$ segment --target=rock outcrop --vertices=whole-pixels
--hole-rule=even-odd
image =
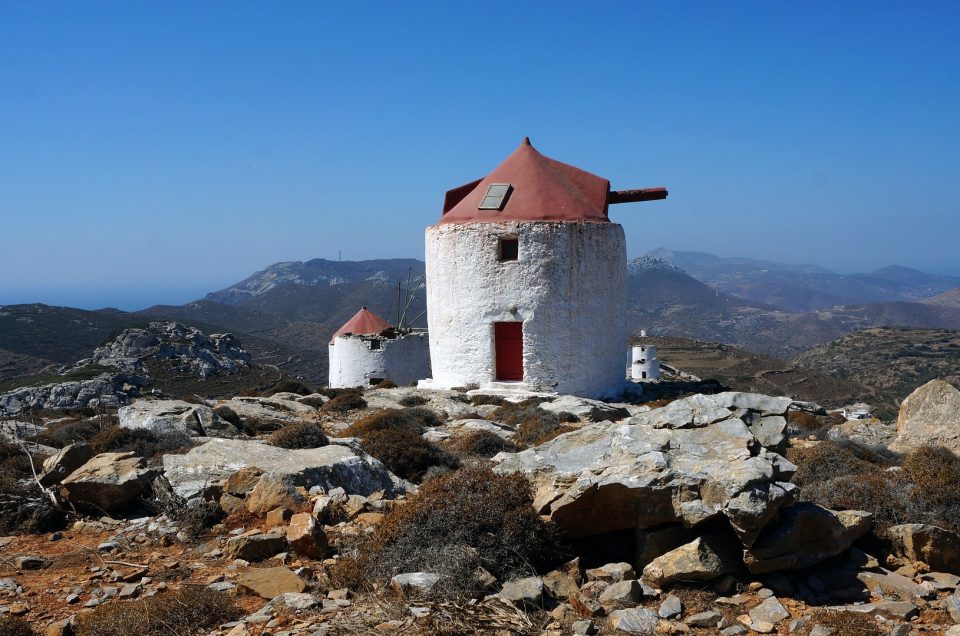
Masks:
[[[390,494],[404,491],[404,484],[390,474],[381,462],[346,446],[334,444],[314,449],[283,449],[259,442],[234,439],[212,439],[181,455],[168,454],[163,457],[164,473],[178,495],[188,498],[195,497],[243,468],[256,467],[265,473],[277,476],[289,476],[292,482],[307,489],[318,485],[327,491],[341,486],[347,493],[367,495],[382,489]]]
[[[888,528],[886,534],[897,553],[912,560],[924,562],[934,570],[960,575],[960,535],[940,527],[924,524],[903,524]]]
[[[212,334],[208,336],[197,329],[175,322],[152,322],[145,328],[127,328],[110,342],[96,349],[89,362],[129,371],[141,370],[146,358],[157,358],[175,362],[181,370],[189,370],[204,379],[220,373],[231,373],[243,366],[250,365],[251,355],[242,348],[239,340],[231,334]]]
[[[178,400],[137,400],[132,404],[118,409],[119,427],[131,429],[145,429],[158,434],[177,432],[192,436],[213,437],[240,437],[245,436],[241,430],[215,413],[213,409],[207,406]]]
[[[141,375],[130,373],[121,373],[117,374],[103,373],[87,380],[72,381],[22,388],[0,395],[0,415],[15,415],[25,410],[81,408],[102,406],[112,408],[129,403],[130,399],[140,395],[140,388],[148,384],[148,380]]]
[[[494,458],[501,473],[523,472],[535,486],[535,506],[575,538],[617,530],[652,528],[666,524],[682,524],[689,527],[723,516],[748,545],[780,509],[793,501],[796,487],[788,482],[796,468],[781,456],[762,447],[744,420],[785,413],[791,400],[748,394],[722,394],[715,396],[696,395],[635,416],[618,425],[596,423],[558,437],[541,446],[514,454],[503,453]]]
[[[960,453],[960,390],[943,380],[933,380],[915,390],[902,402],[897,423],[897,437],[890,446],[891,450],[903,452],[925,445],[943,446],[956,453]]]

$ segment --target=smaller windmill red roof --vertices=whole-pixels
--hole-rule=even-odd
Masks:
[[[394,328],[391,324],[365,307],[362,308],[332,335],[331,341],[340,335],[346,334],[365,335],[370,335],[379,334],[385,330]]]

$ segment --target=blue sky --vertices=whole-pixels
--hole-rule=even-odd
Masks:
[[[438,219],[444,190],[489,173],[527,134],[542,153],[610,178],[614,188],[667,185],[668,201],[616,207],[613,214],[626,228],[630,257],[659,246],[827,266],[842,271],[868,271],[893,263],[960,275],[960,195],[960,4],[953,2],[413,2],[0,2],[0,303],[40,301],[86,307],[110,305],[133,309],[160,302],[181,303],[228,285],[275,261],[326,258],[422,257],[424,227]]]

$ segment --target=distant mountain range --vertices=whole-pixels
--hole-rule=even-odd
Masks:
[[[693,277],[721,291],[741,298],[757,301],[789,311],[809,311],[847,305],[903,301],[914,302],[960,287],[960,278],[928,274],[917,270],[899,266],[891,266],[870,273],[843,275],[815,265],[793,265],[741,257],[726,258],[707,253],[674,251],[666,248],[659,248],[646,254],[666,261],[680,268]]]
[[[854,331],[877,326],[960,329],[960,292],[941,289],[950,284],[960,288],[960,279],[930,275],[903,268],[888,268],[866,275],[843,276],[812,265],[786,265],[750,259],[728,259],[701,253],[658,250],[628,263],[628,324],[634,334],[645,328],[653,335],[683,337],[726,344],[785,360]],[[197,301],[177,306],[156,306],[132,314],[111,310],[90,311],[34,305],[0,306],[0,380],[35,371],[44,365],[65,364],[86,356],[119,328],[158,319],[174,319],[210,332],[233,331],[260,364],[271,364],[320,385],[326,381],[328,338],[363,304],[392,322],[397,321],[398,287],[423,274],[424,262],[414,259],[388,259],[356,262],[316,259],[305,262],[281,262]],[[425,296],[422,289],[413,295],[407,313],[409,322],[425,327]],[[842,304],[803,309],[813,298],[847,298]],[[772,294],[774,280],[789,281]],[[880,300],[873,302],[857,302],[864,294]],[[770,293],[759,293],[764,284]],[[710,285],[704,279],[722,282]]]

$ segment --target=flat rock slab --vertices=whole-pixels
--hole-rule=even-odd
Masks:
[[[314,449],[284,449],[251,440],[211,439],[182,455],[168,454],[163,457],[164,473],[176,492],[186,498],[198,496],[212,485],[220,482],[242,468],[256,467],[265,473],[291,477],[293,482],[308,489],[317,485],[328,491],[341,486],[347,493],[367,495],[382,489],[389,496],[403,490],[403,483],[391,475],[381,462],[367,455],[357,452],[346,446],[334,444]]]
[[[629,634],[637,636],[652,636],[657,633],[657,627],[659,623],[659,618],[656,612],[646,608],[639,607],[630,609],[616,610],[611,613],[609,621],[610,627],[616,632]]]
[[[146,467],[146,461],[130,452],[125,453],[104,453],[95,456],[77,469],[61,482],[62,488],[68,500],[75,505],[84,505],[93,506],[104,511],[112,511],[128,503],[140,495],[154,478],[156,472]]]
[[[250,570],[243,573],[237,578],[237,592],[256,595],[269,600],[286,593],[301,593],[307,588],[307,582],[289,569],[284,567],[275,567]]]
[[[897,437],[890,446],[891,450],[901,453],[925,445],[943,446],[956,453],[960,451],[960,390],[941,380],[932,380],[917,389],[902,401],[897,423]]]
[[[140,399],[127,406],[121,407],[118,412],[119,427],[130,429],[144,429],[159,434],[177,432],[192,436],[215,437],[241,437],[246,436],[231,423],[219,417],[210,406],[195,404],[179,400],[152,400]]]

